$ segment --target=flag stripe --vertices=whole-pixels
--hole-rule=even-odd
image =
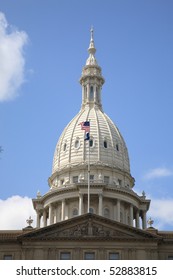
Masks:
[[[81,127],[81,130],[85,130],[85,132],[90,132],[90,122],[88,121],[84,121],[86,122],[82,122],[80,123]]]

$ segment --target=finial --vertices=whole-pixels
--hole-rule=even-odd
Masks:
[[[142,196],[145,200],[146,196],[146,195],[144,191],[142,192]]]
[[[90,30],[91,34],[91,38],[90,42],[93,41],[94,41],[94,35],[93,37],[94,29],[92,25]]]
[[[41,198],[41,194],[39,190],[37,192],[37,198]]]
[[[88,50],[90,54],[94,55],[96,51],[94,44],[94,34],[93,36],[94,30],[92,26],[90,30],[91,35],[90,44]]]
[[[94,43],[94,34],[93,36],[94,30],[92,26],[90,30],[91,35],[90,42],[88,50],[89,54],[89,57],[86,62],[86,65],[97,65],[97,62],[95,56],[96,49]]]
[[[152,226],[154,222],[151,218],[151,216],[147,222],[150,227],[152,227]]]
[[[30,215],[29,219],[26,220],[26,221],[29,226],[31,226],[32,222],[33,224],[33,220]]]

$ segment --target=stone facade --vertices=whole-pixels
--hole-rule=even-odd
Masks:
[[[18,260],[41,260],[68,259],[81,260],[91,258],[101,260],[115,259],[128,260],[164,260],[173,258],[173,233],[160,232],[151,227],[146,230],[141,230],[101,216],[89,213],[51,225],[38,229],[33,229],[32,227],[28,227],[20,231],[0,231],[0,260],[10,258]]]

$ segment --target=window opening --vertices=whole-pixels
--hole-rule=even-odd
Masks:
[[[109,254],[109,260],[116,260],[120,259],[119,254],[119,253],[114,252],[116,253],[112,252],[110,253]]]
[[[104,148],[107,148],[108,147],[107,142],[108,141],[104,140]]]
[[[60,259],[63,260],[70,260],[71,258],[71,253],[69,252],[61,252],[60,255]]]
[[[89,141],[90,147],[93,147],[93,140],[92,137]]]
[[[109,184],[109,176],[104,176],[104,182],[105,184]]]
[[[4,255],[3,259],[6,260],[12,260],[12,255]]]
[[[104,208],[104,217],[109,218],[110,214],[110,212],[108,208]]]
[[[90,86],[90,101],[93,101],[94,97],[94,93],[93,86]]]
[[[74,207],[72,215],[73,217],[78,216],[78,210],[79,209],[75,208]]]
[[[76,139],[75,142],[75,147],[77,150],[80,146],[80,142],[79,139]]]
[[[85,252],[84,259],[87,260],[94,260],[95,258],[95,253],[93,252]]]
[[[89,213],[93,214],[94,212],[94,210],[91,206],[89,209]]]
[[[78,176],[73,176],[73,183],[78,183]]]

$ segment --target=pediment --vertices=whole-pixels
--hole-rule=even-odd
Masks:
[[[145,231],[128,226],[105,218],[97,215],[91,214],[87,214],[80,216],[52,225],[42,228],[34,230],[19,237],[25,239],[53,240],[58,239],[86,239],[90,238],[105,239],[143,239],[149,238],[156,239],[158,238],[154,235]]]

